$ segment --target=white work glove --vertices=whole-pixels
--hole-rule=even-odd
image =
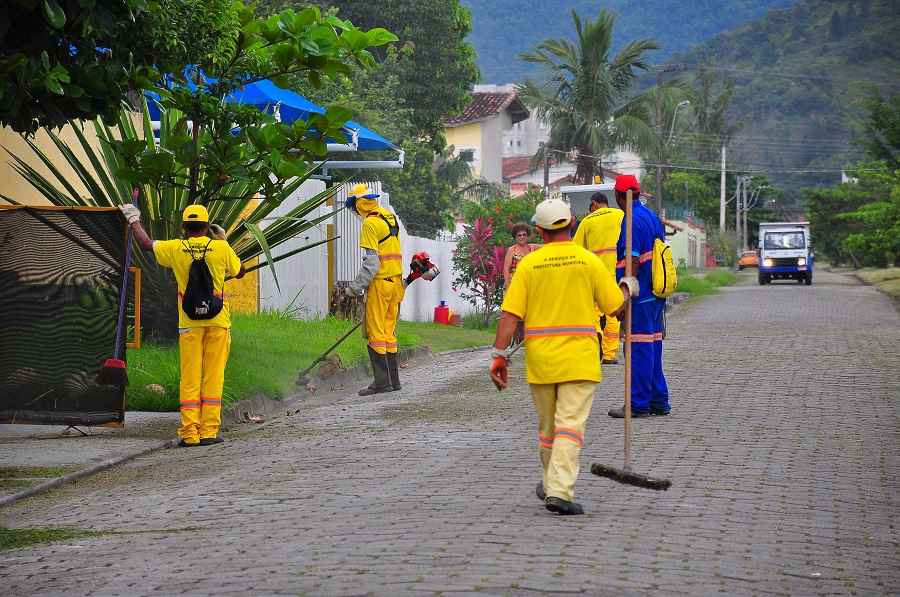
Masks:
[[[219,240],[226,240],[226,234],[224,229],[220,226],[216,224],[212,224],[209,226],[209,230],[213,238]]]
[[[627,276],[620,279],[619,286],[627,289],[631,297],[637,297],[639,294],[639,283],[636,277],[632,276]]]
[[[134,205],[129,203],[118,206],[124,217],[125,217],[129,224],[133,224],[139,222],[141,214],[138,208]]]
[[[344,294],[349,297],[357,297],[363,295],[364,291],[358,291],[351,285],[349,285],[344,288]]]

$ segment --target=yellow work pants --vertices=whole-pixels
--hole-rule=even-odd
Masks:
[[[404,295],[404,290],[401,278],[398,276],[390,279],[374,279],[368,287],[365,310],[365,328],[368,345],[379,354],[396,353],[398,349],[396,334],[396,329],[400,305]]]
[[[197,327],[188,329],[179,335],[180,361],[180,403],[181,425],[178,430],[178,436],[187,443],[194,443],[202,439],[217,437],[221,421],[221,405],[225,370],[230,348],[230,329],[218,327]]]
[[[533,400],[538,414],[540,457],[543,469],[543,484],[546,495],[560,498],[567,501],[573,501],[575,485],[579,470],[579,456],[584,440],[585,425],[591,409],[596,383],[589,381],[574,381],[555,384],[530,384]]]
[[[603,329],[601,342],[602,350],[602,358],[606,360],[616,360],[620,341],[620,322],[617,318],[607,315],[605,328]]]

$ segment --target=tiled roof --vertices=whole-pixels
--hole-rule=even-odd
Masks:
[[[502,180],[508,180],[529,172],[532,170],[531,165],[532,156],[516,156],[512,157],[504,157],[502,160]]]
[[[514,123],[527,119],[529,115],[527,108],[522,103],[515,92],[489,93],[477,92],[472,94],[472,98],[461,114],[446,121],[447,126],[457,126],[468,123],[482,120],[501,113],[504,110],[509,110]]]

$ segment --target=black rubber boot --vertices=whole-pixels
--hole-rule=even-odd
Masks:
[[[580,515],[584,514],[583,507],[578,503],[567,501],[556,497],[550,496],[546,498],[545,505],[547,510],[563,515]]]
[[[378,353],[370,347],[368,348],[370,360],[373,370],[374,380],[368,387],[363,389],[358,392],[359,396],[364,396],[391,391],[392,387],[388,370],[388,360],[386,356]]]
[[[625,410],[624,406],[608,410],[608,416],[615,418],[625,418]],[[651,416],[649,411],[636,411],[632,410],[632,418],[643,418]]]
[[[391,386],[391,391],[398,391],[402,389],[400,382],[398,368],[398,357],[397,353],[387,353],[388,369]]]

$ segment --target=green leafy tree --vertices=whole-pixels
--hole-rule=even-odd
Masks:
[[[400,45],[404,50],[398,63],[399,91],[407,106],[413,107],[412,123],[417,133],[433,141],[435,152],[443,149],[442,131],[445,118],[462,111],[469,99],[469,91],[478,78],[474,48],[465,40],[472,29],[469,10],[457,0],[393,0],[387,3],[368,0],[326,0],[325,4],[339,9],[338,14],[360,27],[383,27],[398,34]]]
[[[863,122],[863,136],[856,141],[857,145],[861,146],[872,159],[886,162],[889,168],[900,169],[900,92],[885,99],[876,88],[861,100],[862,107],[868,112]]]
[[[610,56],[616,16],[602,9],[596,19],[583,21],[574,10],[572,16],[576,37],[575,42],[565,39],[548,39],[538,44],[533,51],[523,54],[523,59],[541,66],[546,73],[548,82],[542,85],[528,79],[520,89],[521,97],[552,128],[548,148],[564,152],[576,150],[578,154],[575,182],[589,183],[602,166],[598,157],[624,146],[640,150],[652,147],[655,141],[653,127],[648,123],[645,98],[629,96],[638,71],[649,69],[645,53],[659,48],[654,41],[647,39],[634,40],[627,44],[614,56]]]
[[[20,133],[34,133],[39,127],[59,127],[74,119],[92,119],[99,115],[113,121],[123,99],[129,90],[148,83],[153,74],[154,52],[142,42],[147,38],[146,18],[158,9],[158,3],[148,0],[112,0],[105,2],[86,2],[82,0],[9,0],[0,4],[0,123]]]

